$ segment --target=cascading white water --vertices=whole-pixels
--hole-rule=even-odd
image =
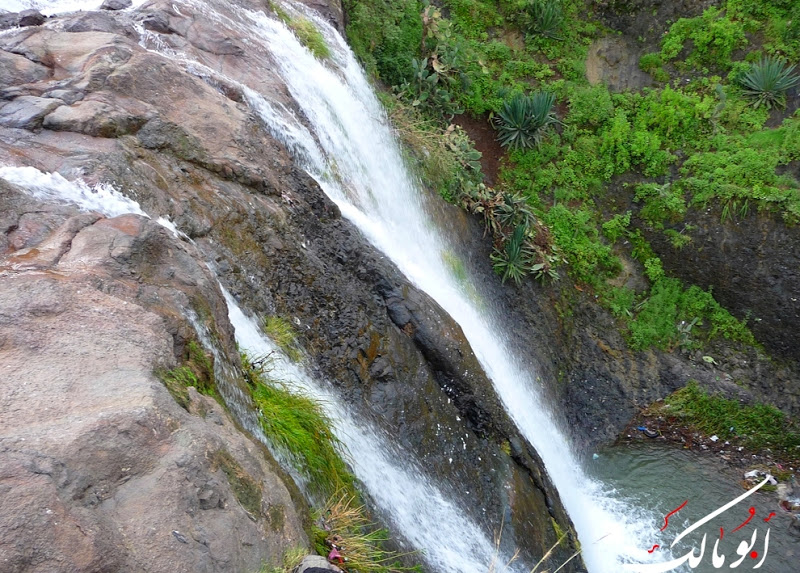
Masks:
[[[459,323],[515,423],[540,454],[577,529],[582,544],[584,560],[592,572],[617,573],[621,557],[647,562],[654,520],[652,516],[640,516],[636,510],[617,500],[598,483],[587,477],[548,408],[540,400],[533,372],[526,371],[509,351],[499,320],[487,309],[478,309],[447,271],[444,260],[449,248],[423,210],[418,186],[405,167],[382,108],[348,47],[335,30],[309,12],[305,13],[323,33],[332,50],[335,67],[323,64],[304,48],[285,26],[261,13],[250,12],[256,30],[275,55],[281,73],[324,152],[323,161],[311,135],[285,114],[276,122],[274,108],[261,115],[275,135],[302,151],[297,157],[349,219],[417,285],[434,298]],[[266,103],[251,101],[258,112]],[[284,127],[287,123],[293,126],[290,133]]]
[[[392,521],[397,531],[401,531],[414,548],[423,552],[422,557],[434,570],[456,573],[472,573],[476,571],[488,571],[496,549],[466,515],[452,504],[439,488],[425,480],[412,459],[392,443],[392,439],[373,426],[328,389],[330,384],[320,384],[308,377],[304,371],[285,357],[270,340],[263,335],[254,321],[246,316],[229,294],[225,292],[230,320],[234,327],[237,341],[242,348],[257,356],[273,353],[270,375],[321,401],[327,414],[333,420],[335,434],[346,446],[349,454],[348,460],[360,482],[365,486],[377,505]],[[504,566],[510,559],[497,555],[495,569],[498,573],[513,570]]]

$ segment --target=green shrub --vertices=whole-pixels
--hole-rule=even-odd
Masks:
[[[189,401],[187,387],[194,387],[199,393],[219,399],[216,389],[216,384],[212,359],[208,356],[196,340],[191,340],[187,343],[184,353],[184,363],[180,366],[171,370],[157,373],[159,377],[173,397],[184,409],[188,408]]]
[[[558,122],[552,110],[556,98],[552,93],[544,92],[538,92],[532,96],[518,95],[505,103],[497,115],[495,125],[499,134],[498,140],[503,147],[527,149],[538,147],[550,125]]]
[[[411,78],[410,59],[419,57],[423,40],[422,11],[422,4],[416,0],[343,0],[343,6],[347,16],[347,38],[354,52],[370,73],[376,75],[388,85],[400,85]]]
[[[560,0],[528,0],[523,7],[521,21],[522,28],[525,33],[532,36],[537,35],[548,38],[561,40],[561,31],[564,21],[564,14]]]
[[[763,104],[768,110],[774,106],[785,107],[785,93],[800,82],[800,76],[792,74],[795,66],[786,64],[782,58],[768,57],[762,58],[759,62],[752,64],[750,69],[739,80],[745,95],[753,100],[753,105],[757,108]]]
[[[502,249],[495,248],[494,252],[491,256],[495,272],[501,276],[503,282],[509,278],[520,284],[522,278],[529,272],[531,266],[532,254],[527,248],[525,243],[526,237],[526,227],[520,223],[515,229],[512,235],[505,243]]]
[[[321,33],[310,20],[300,17],[290,19],[288,25],[295,33],[302,44],[318,59],[325,59],[331,56],[330,50]]]
[[[565,120],[568,124],[591,129],[595,129],[606,123],[614,114],[614,106],[608,89],[603,85],[589,87],[583,86],[573,88],[570,93],[569,100],[569,112]]]

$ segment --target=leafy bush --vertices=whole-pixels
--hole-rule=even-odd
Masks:
[[[550,125],[558,122],[552,110],[556,97],[550,92],[538,92],[532,96],[518,95],[511,100],[505,103],[495,119],[495,126],[499,133],[498,140],[503,147],[528,149],[537,147],[540,143]]]
[[[343,6],[347,16],[347,37],[356,56],[362,61],[369,72],[376,75],[388,85],[399,85],[410,79],[409,62],[420,55],[420,48],[423,40],[422,13],[422,4],[416,0],[343,0]]]
[[[614,105],[607,87],[603,84],[590,87],[577,87],[571,90],[569,101],[569,113],[565,120],[568,124],[593,129],[600,127],[614,115]]]
[[[742,87],[745,95],[753,100],[753,105],[757,108],[763,104],[768,110],[774,106],[785,107],[785,93],[800,82],[800,76],[791,74],[796,66],[789,65],[781,58],[766,56],[756,63],[752,64],[750,69],[739,79],[739,83]]]
[[[693,49],[687,59],[687,63],[712,64],[722,67],[730,67],[732,52],[746,43],[746,37],[743,23],[735,21],[724,15],[719,8],[709,7],[698,17],[689,19],[681,18],[670,27],[662,42],[661,58],[665,61],[673,60],[680,54],[688,40],[691,40]]]

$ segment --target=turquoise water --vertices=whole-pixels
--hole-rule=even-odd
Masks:
[[[731,565],[740,559],[737,549],[744,539],[749,547],[755,531],[756,541],[736,570],[743,571],[751,570],[764,559],[759,571],[773,573],[795,573],[800,571],[800,538],[793,535],[790,526],[793,518],[779,508],[777,493],[758,491],[690,534],[670,554],[667,549],[675,536],[710,513],[743,494],[743,472],[753,468],[736,469],[728,467],[713,454],[699,454],[656,443],[611,447],[601,451],[589,466],[591,474],[616,490],[617,494],[632,505],[644,508],[661,517],[652,524],[654,533],[664,526],[663,517],[686,501],[686,506],[670,518],[668,527],[661,533],[660,547],[654,551],[665,561],[679,557],[694,549],[698,556],[703,535],[707,535],[706,548],[700,563],[692,569],[686,564],[676,571],[695,571],[700,573],[731,570]],[[711,563],[715,542],[720,538],[720,527],[724,530],[717,554],[726,556],[724,563],[718,568]],[[754,506],[755,512],[748,524],[734,532],[737,527],[750,516],[749,508]],[[766,552],[764,542],[768,529],[770,535]],[[773,511],[775,515],[768,522],[764,521]],[[753,550],[759,554],[754,558],[749,555]]]

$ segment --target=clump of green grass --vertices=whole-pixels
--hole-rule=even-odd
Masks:
[[[297,17],[291,19],[288,23],[289,27],[293,30],[302,44],[311,51],[314,56],[319,59],[325,59],[329,58],[331,54],[330,49],[321,33],[310,20],[301,17]]]
[[[299,362],[302,358],[303,354],[298,342],[298,335],[295,329],[288,320],[279,316],[266,316],[262,322],[262,330],[281,350],[288,358],[294,362]]]
[[[773,406],[762,404],[747,405],[716,395],[709,394],[694,381],[690,381],[685,387],[677,391],[665,400],[671,412],[699,431],[708,434],[717,434],[721,439],[741,438],[746,446],[754,448],[770,448],[790,451],[800,446],[800,429],[782,412]]]
[[[329,543],[335,539],[335,544],[343,549],[343,556],[347,557],[347,570],[365,573],[398,573],[410,571],[422,572],[420,566],[404,566],[398,559],[410,554],[401,554],[384,548],[384,544],[389,538],[386,529],[375,528],[368,518],[365,507],[357,503],[356,497],[346,493],[338,493],[329,499],[323,508],[317,512],[315,522],[323,524],[325,529],[315,528],[315,545],[318,552],[327,556]]]
[[[269,357],[255,359],[243,352],[242,359],[245,379],[252,389],[251,393],[262,430],[273,445],[286,455],[295,469],[308,479],[309,489],[315,494],[326,496],[341,490],[354,492],[354,478],[347,468],[340,452],[344,447],[332,431],[333,422],[325,413],[321,403],[311,397],[289,389],[286,383],[275,379],[269,375]]]
[[[189,400],[187,388],[191,386],[202,394],[218,398],[212,360],[205,352],[197,341],[191,339],[186,346],[184,354],[184,364],[168,371],[158,373],[159,377],[173,397],[183,409],[188,409]]]

